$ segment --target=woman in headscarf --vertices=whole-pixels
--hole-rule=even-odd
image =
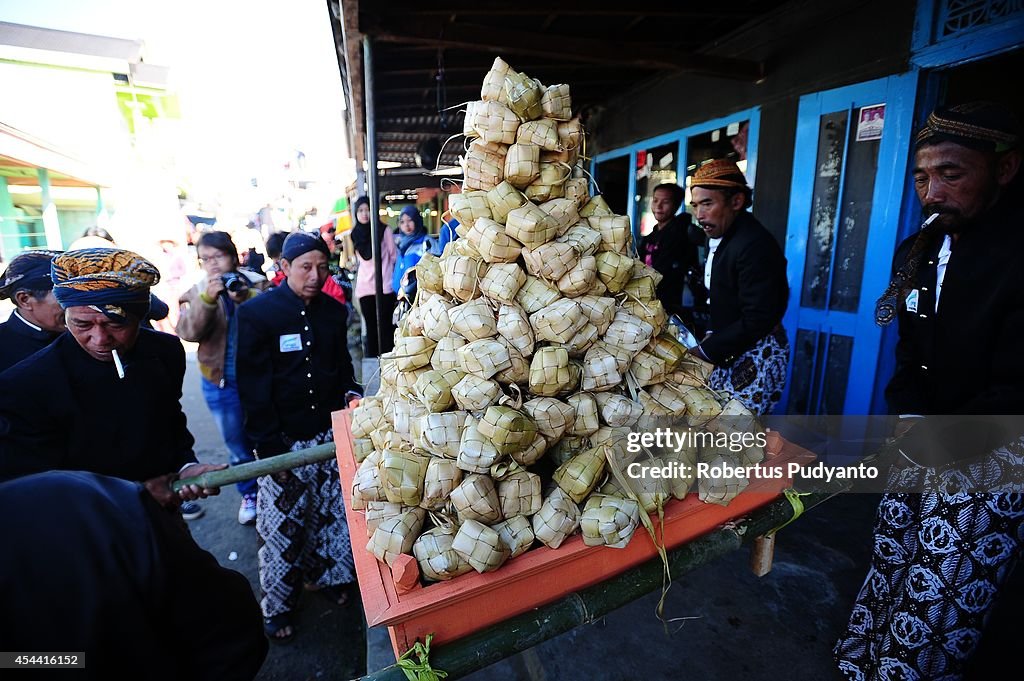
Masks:
[[[355,293],[361,315],[365,324],[364,343],[364,357],[376,357],[393,349],[392,317],[396,299],[392,278],[397,258],[397,250],[393,232],[385,223],[379,223],[379,230],[383,301],[382,312],[388,331],[381,340],[382,346],[379,347],[377,335],[377,313],[375,299],[375,269],[372,257],[372,226],[370,220],[371,215],[368,198],[362,196],[354,203],[356,222],[350,234],[357,254],[358,264]]]
[[[399,221],[399,232],[397,248],[398,256],[393,275],[392,287],[396,292],[400,292],[404,275],[408,270],[416,265],[424,253],[431,251],[433,243],[428,237],[421,215],[413,204],[402,209]]]

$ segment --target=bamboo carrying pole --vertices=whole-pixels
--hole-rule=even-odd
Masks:
[[[207,472],[191,478],[175,480],[172,484],[173,491],[177,492],[186,485],[194,484],[208,488],[221,487],[309,464],[323,461],[334,458],[336,450],[333,442],[308,448],[289,452],[268,458],[234,466],[221,470]]]
[[[458,678],[534,646],[581,625],[590,623],[662,586],[663,563],[657,558],[611,579],[568,596],[561,600],[515,617],[449,644],[431,649],[430,660],[431,667],[448,673],[448,681]],[[669,568],[674,579],[734,550],[794,519],[796,512],[793,505],[783,497],[755,511],[745,518],[668,552]],[[802,497],[805,511],[848,489],[848,485],[834,485]],[[398,666],[391,666],[363,677],[358,681],[404,681],[405,676]]]

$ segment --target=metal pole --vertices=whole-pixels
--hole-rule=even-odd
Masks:
[[[364,97],[366,116],[366,156],[367,168],[366,173],[370,213],[372,252],[375,275],[375,301],[377,328],[372,331],[367,328],[367,333],[377,333],[378,353],[383,346],[383,340],[387,333],[386,320],[383,319],[383,298],[382,265],[380,247],[381,242],[379,208],[379,196],[377,188],[377,164],[374,85],[372,49],[372,38],[368,35],[363,38]]]

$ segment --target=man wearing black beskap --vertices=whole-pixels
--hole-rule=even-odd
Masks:
[[[835,649],[836,662],[847,678],[989,679],[1005,676],[976,666],[999,655],[1016,657],[1016,635],[998,651],[985,625],[1020,557],[1024,518],[1024,430],[1020,423],[1024,410],[1024,227],[1019,188],[1020,125],[1009,112],[995,104],[975,103],[932,112],[916,139],[914,182],[927,224],[897,250],[893,280],[876,305],[876,321],[883,326],[898,318],[897,369],[885,392],[891,411],[900,415],[898,455],[878,511],[871,565],[847,626]],[[1019,607],[1011,609],[1013,635],[1019,620]]]
[[[237,380],[245,416],[245,429],[260,459],[332,441],[331,412],[346,406],[347,401],[358,397],[351,358],[347,348],[347,308],[321,291],[328,274],[328,247],[320,237],[298,231],[285,238],[280,259],[286,278],[282,284],[237,308],[238,332]],[[283,642],[293,635],[291,614],[305,583],[317,587],[339,605],[346,601],[345,586],[355,581],[354,566],[336,463],[332,459],[259,478],[256,527],[262,542],[258,553],[265,632],[272,642]]]
[[[712,388],[732,394],[755,414],[769,414],[780,399],[785,382],[789,355],[789,345],[781,321],[788,303],[788,289],[785,257],[774,238],[749,211],[752,191],[735,162],[720,158],[698,168],[692,181],[691,202],[698,223],[707,237],[708,253],[703,282],[708,292],[709,331],[695,351],[716,366],[709,379]]]

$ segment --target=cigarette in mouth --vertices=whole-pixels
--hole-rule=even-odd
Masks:
[[[111,351],[112,356],[119,379],[124,379],[125,376],[124,367],[116,349]]]

